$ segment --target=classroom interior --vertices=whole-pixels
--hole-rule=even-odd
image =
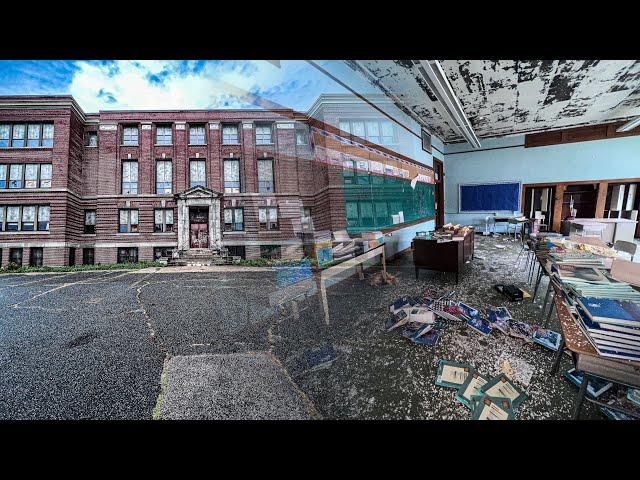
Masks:
[[[347,61],[350,68],[375,86],[375,95],[358,97],[377,113],[403,124],[419,140],[399,141],[390,150],[431,167],[426,176],[414,179],[426,189],[426,196],[413,196],[413,202],[426,202],[407,223],[400,212],[391,224],[358,224],[358,209],[350,213],[349,186],[344,186],[349,223],[345,232],[333,233],[333,245],[355,240],[365,244],[364,253],[356,252],[341,267],[334,265],[321,272],[329,285],[336,275],[349,272],[340,282],[350,282],[352,307],[358,305],[359,291],[379,312],[374,317],[383,323],[376,335],[383,360],[368,353],[365,365],[388,365],[390,349],[411,356],[402,366],[412,372],[413,387],[405,375],[384,367],[386,381],[374,381],[369,373],[361,373],[381,391],[389,379],[402,383],[415,401],[403,410],[395,396],[396,414],[423,419],[426,412],[414,404],[427,405],[430,419],[598,419],[631,420],[639,418],[640,373],[640,255],[636,255],[640,230],[638,215],[640,204],[640,61]],[[373,407],[357,413],[368,418],[393,418],[384,399],[372,392]],[[323,314],[327,322],[335,315],[337,287],[325,289],[321,281]],[[381,259],[370,260],[375,249],[382,251]],[[372,202],[380,200],[371,187]]]

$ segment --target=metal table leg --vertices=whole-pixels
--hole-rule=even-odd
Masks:
[[[553,375],[557,374],[561,361],[564,352],[565,344],[564,337],[562,337],[560,345],[558,350],[556,353],[550,374]]]
[[[587,389],[590,377],[586,372],[583,372],[583,381],[581,384],[572,415],[572,419],[575,420],[579,419],[581,409]]]
[[[544,328],[548,328],[552,314],[553,310],[554,312],[555,304],[554,302],[555,298],[555,290],[551,299],[551,304],[549,310],[544,326]]]
[[[551,278],[549,278],[548,285],[545,296],[542,311],[542,312],[543,317],[546,310],[546,308],[548,301],[550,292],[552,288],[552,283]]]
[[[533,296],[532,297],[532,302],[536,302],[535,301],[541,280],[544,274],[544,273],[541,268],[538,273],[538,275],[535,287]]]

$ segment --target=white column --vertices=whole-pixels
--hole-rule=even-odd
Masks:
[[[178,200],[178,251],[187,250],[189,247],[189,209],[186,200]]]
[[[209,228],[210,248],[217,249],[221,248],[221,236],[220,213],[220,199],[212,199],[209,206]]]

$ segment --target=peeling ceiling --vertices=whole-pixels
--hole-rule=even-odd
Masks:
[[[496,61],[480,60],[441,60],[440,63],[478,137],[483,138],[610,122],[629,118],[640,114],[640,60],[533,60],[525,61],[503,60]],[[384,90],[392,92],[399,107],[421,118],[431,132],[446,142],[455,142],[463,140],[422,77],[412,60],[358,60],[345,62],[354,70],[363,74]]]

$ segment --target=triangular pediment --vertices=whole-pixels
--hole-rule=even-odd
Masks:
[[[194,186],[180,193],[175,194],[175,198],[180,199],[206,198],[218,198],[222,196],[222,193],[213,190],[203,186]]]

